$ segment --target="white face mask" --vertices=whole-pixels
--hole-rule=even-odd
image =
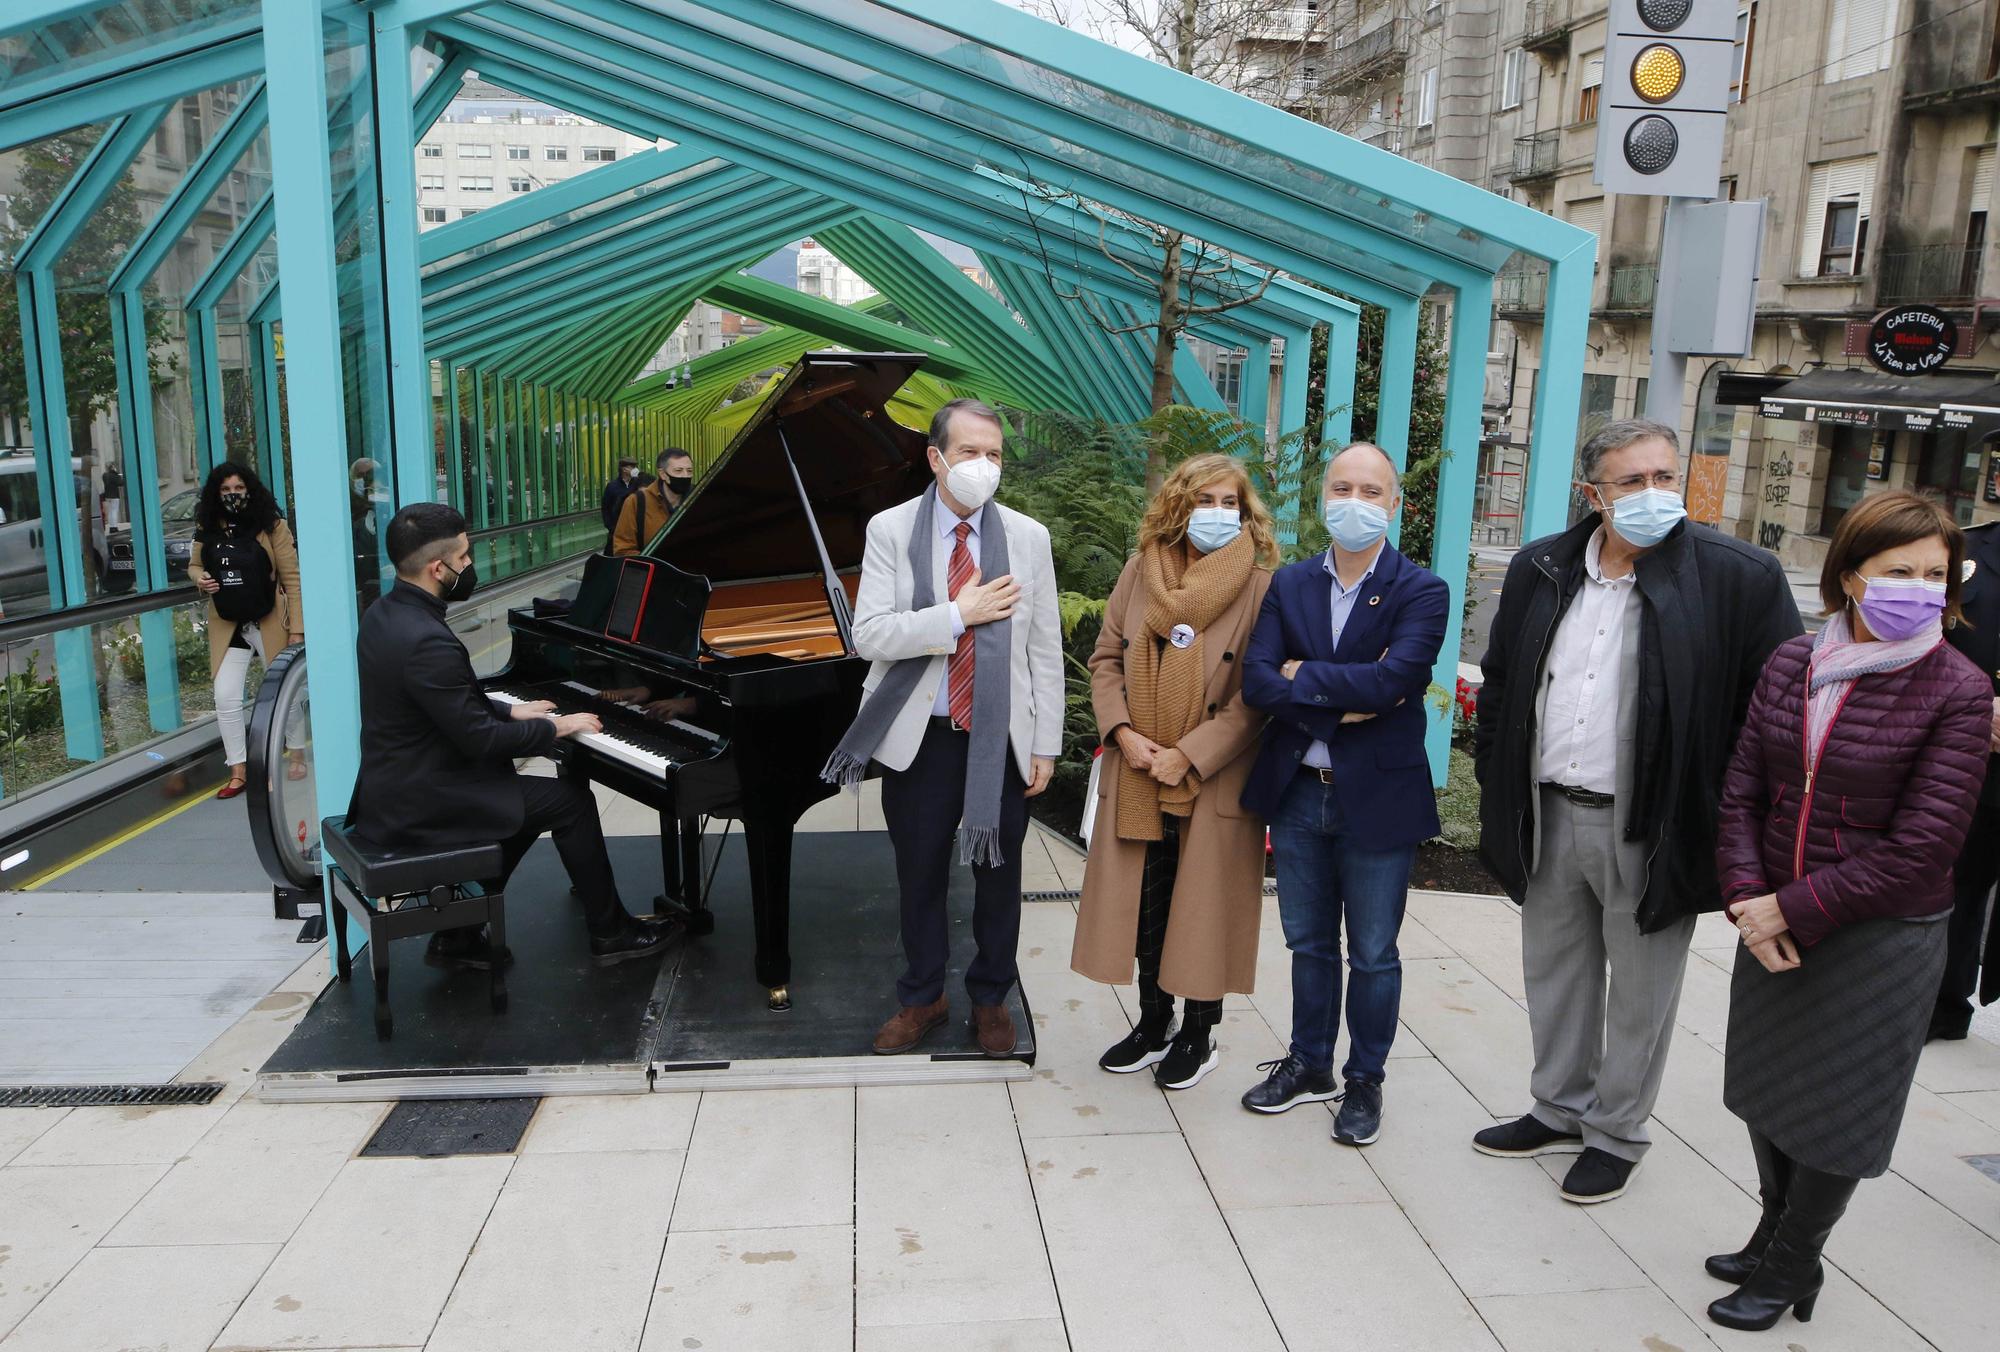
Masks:
[[[982,456],[978,458],[953,464],[948,469],[945,481],[946,488],[959,505],[974,511],[984,506],[997,489],[1001,476],[1001,466]]]

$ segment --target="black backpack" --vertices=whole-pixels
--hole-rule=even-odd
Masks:
[[[219,618],[234,623],[259,622],[273,610],[276,601],[275,586],[268,557],[254,538],[246,536],[212,539],[204,544],[205,569],[221,588],[210,597]]]

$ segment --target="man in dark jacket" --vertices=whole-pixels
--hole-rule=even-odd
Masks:
[[[391,847],[444,848],[498,840],[503,845],[502,886],[539,835],[551,833],[585,912],[593,960],[606,966],[660,952],[672,936],[670,927],[631,918],[618,897],[593,798],[586,788],[566,780],[518,775],[513,760],[550,754],[560,738],[602,731],[593,714],[556,715],[548,703],[501,705],[484,696],[465,648],[446,622],[446,603],[471,596],[476,580],[463,517],[447,505],[421,502],[404,508],[390,521],[384,541],[397,570],[394,585],[362,618],[357,639],[362,731],[360,768],[349,816],[350,828],[369,841]],[[451,930],[435,936],[427,960],[437,964],[484,967],[492,958],[478,938]]]
[[[1696,913],[1721,907],[1715,864],[1715,824],[1721,784],[1757,678],[1770,652],[1803,629],[1785,577],[1773,555],[1684,520],[1676,432],[1660,423],[1629,419],[1605,426],[1582,447],[1580,485],[1595,514],[1564,533],[1525,545],[1510,564],[1485,657],[1475,737],[1483,861],[1523,908],[1523,957],[1535,1061],[1530,1114],[1477,1133],[1474,1148],[1498,1156],[1581,1153],[1561,1185],[1564,1198],[1584,1204],[1617,1197],[1649,1144],[1645,1125],[1659,1089]]]
[[[1985,935],[1982,979],[1981,937],[2000,872],[2000,522],[1991,522],[1968,530],[1961,606],[1967,621],[1947,628],[1946,638],[1993,680],[1995,694],[1992,751],[1980,803],[1955,868],[1955,900],[1946,967],[1929,1032],[1931,1039],[1963,1040],[1969,1032],[1975,990],[1983,1005],[2000,998],[2000,924]]]
[[[617,476],[607,484],[601,497],[600,512],[607,535],[608,543],[617,524],[619,513],[626,497],[635,490],[639,464],[635,458],[628,456],[619,461]]]

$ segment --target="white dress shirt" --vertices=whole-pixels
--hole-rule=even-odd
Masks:
[[[1378,544],[1376,552],[1367,569],[1352,587],[1342,587],[1331,547],[1323,557],[1323,566],[1332,579],[1330,612],[1332,644],[1336,651],[1361,589],[1368,582],[1380,561],[1382,545]],[[1303,765],[1324,770],[1331,768],[1330,754],[1325,741],[1314,741],[1305,754]]]
[[[940,538],[939,555],[943,560],[943,569],[933,566],[934,579],[944,580],[940,591],[948,590],[950,556],[956,547],[955,528],[962,523],[971,526],[966,543],[976,568],[979,560],[980,522],[983,512],[975,512],[971,518],[961,518],[939,498],[934,505],[934,522]],[[950,717],[950,681],[948,676],[940,683],[933,707],[934,716]],[[951,632],[954,645],[963,634],[966,627],[956,602],[950,602]]]
[[[1585,547],[1585,579],[1554,634],[1544,669],[1546,700],[1539,729],[1538,758],[1533,781],[1555,783],[1607,794],[1615,793],[1617,780],[1617,727],[1625,625],[1636,622],[1636,570],[1613,580],[1602,575],[1600,557],[1604,530],[1600,527]]]

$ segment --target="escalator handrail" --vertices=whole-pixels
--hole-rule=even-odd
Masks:
[[[285,758],[281,750],[272,765],[269,751],[284,734],[277,706],[289,673],[296,667],[303,673],[306,660],[305,645],[291,645],[272,659],[258,688],[247,731],[246,801],[253,844],[259,861],[276,887],[292,890],[318,889],[320,882],[318,871],[304,872],[304,862],[296,852],[274,838],[276,819],[272,809],[275,787]],[[315,820],[309,827],[316,832],[318,824]]]

